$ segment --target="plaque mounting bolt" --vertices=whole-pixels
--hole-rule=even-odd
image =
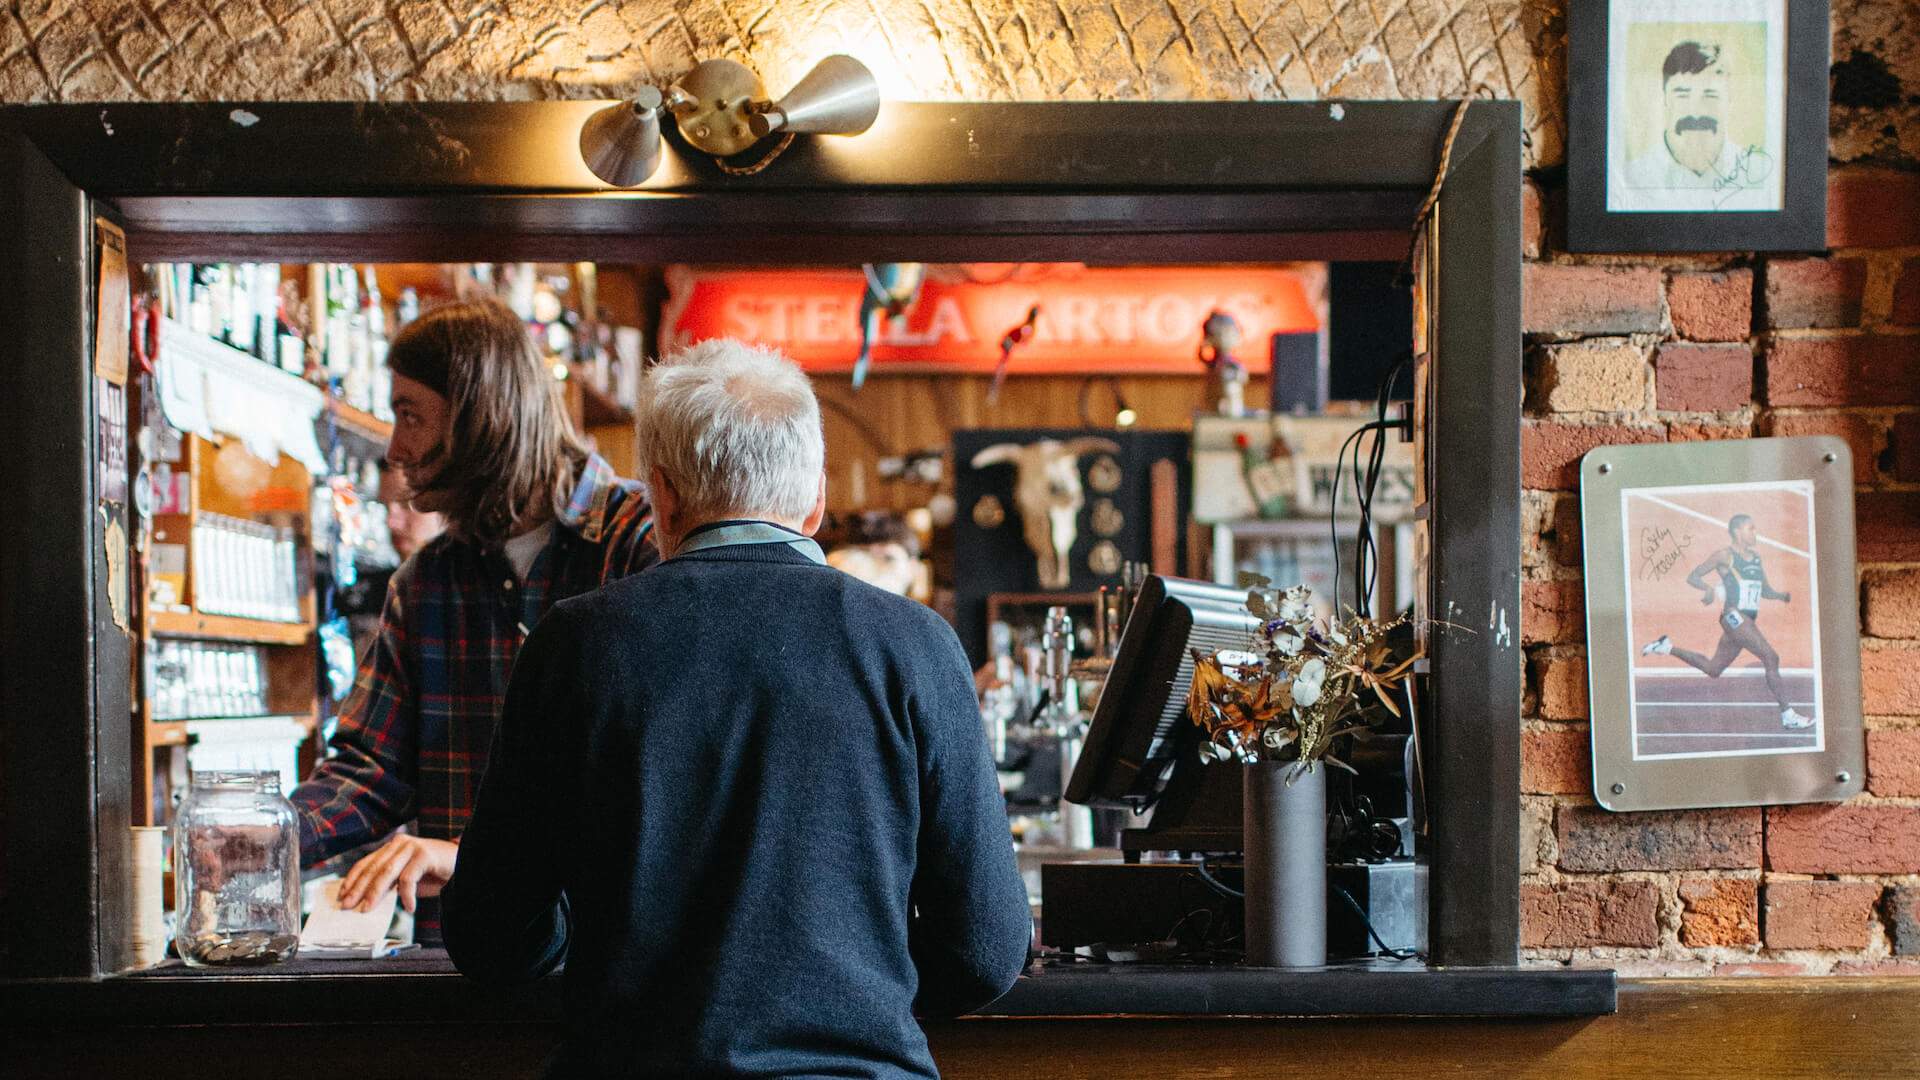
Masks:
[[[1825,463],[1832,464],[1837,461],[1837,455],[1832,452],[1828,452],[1823,455],[1823,460]]]
[[[1598,465],[1598,471],[1603,474],[1610,473],[1612,467],[1610,463],[1603,462]]]
[[[1844,784],[1849,782],[1851,778],[1850,771],[1842,770],[1836,773],[1835,781],[1838,783]]]
[[[1626,789],[1624,784],[1619,782],[1615,782],[1610,789],[1612,793],[1616,795],[1623,794]]]

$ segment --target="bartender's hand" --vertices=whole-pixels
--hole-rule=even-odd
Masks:
[[[367,911],[389,888],[397,888],[401,905],[410,913],[415,910],[417,898],[436,896],[453,874],[458,847],[455,842],[398,834],[377,851],[362,859],[349,870],[338,893],[341,907]]]

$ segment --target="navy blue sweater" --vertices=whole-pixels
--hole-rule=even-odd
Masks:
[[[814,562],[780,543],[698,550],[554,608],[528,639],[517,661],[493,750],[443,903],[446,944],[460,971],[491,983],[529,980],[564,962],[570,1034],[555,1071],[562,1075],[928,1077],[937,1073],[914,1014],[949,1015],[979,1007],[1007,990],[1024,964],[1032,926],[964,655],[951,629],[930,610]]]

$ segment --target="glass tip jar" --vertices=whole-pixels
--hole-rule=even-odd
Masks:
[[[300,924],[299,838],[295,810],[281,792],[277,772],[216,771],[195,773],[174,824],[176,912],[175,950],[190,967],[272,964],[291,958],[297,950]]]

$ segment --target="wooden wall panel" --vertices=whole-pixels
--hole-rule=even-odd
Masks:
[[[1093,427],[1112,426],[1116,410],[1114,386],[1138,414],[1138,430],[1187,430],[1206,393],[1205,375],[1127,377],[1009,376],[996,406],[986,403],[992,379],[982,376],[910,374],[889,374],[876,371],[860,390],[854,391],[847,376],[817,375],[812,381],[822,404],[829,482],[829,508],[835,512],[869,508],[907,509],[924,505],[934,490],[924,485],[879,479],[874,467],[879,458],[925,448],[947,449],[954,429],[986,427],[1082,427],[1081,392],[1088,387],[1086,411]],[[1249,383],[1246,398],[1251,405],[1267,400],[1267,379],[1256,377]],[[940,489],[951,491],[951,473]]]

